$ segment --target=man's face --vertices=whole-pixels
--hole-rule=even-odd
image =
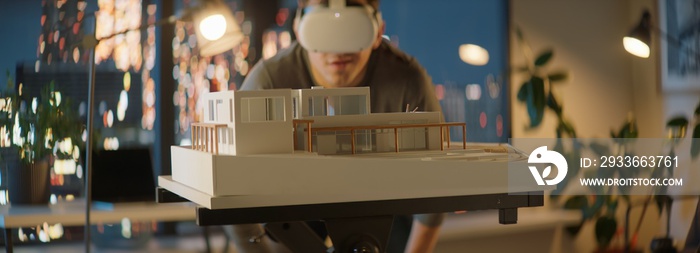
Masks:
[[[357,86],[361,80],[370,57],[372,48],[369,48],[357,53],[347,53],[343,54],[316,52],[308,51],[308,56],[314,77],[317,79],[321,78],[324,80],[316,80],[322,84],[322,85],[332,87],[346,87]]]
[[[318,82],[322,85],[328,87],[346,87],[357,86],[364,76],[365,70],[371,54],[372,49],[378,47],[381,42],[381,31],[375,40],[373,46],[359,52],[353,53],[344,53],[340,54],[336,53],[315,52],[307,51],[313,77]],[[309,0],[308,5],[316,5],[326,2],[321,0]],[[348,3],[367,4],[366,0],[356,0],[358,1],[349,0]]]

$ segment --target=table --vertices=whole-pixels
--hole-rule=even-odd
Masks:
[[[72,202],[64,202],[54,205],[32,206],[4,206],[0,207],[0,227],[4,228],[4,233],[6,245],[6,252],[13,252],[11,228],[33,227],[45,222],[50,224],[59,223],[65,226],[84,225],[85,221],[85,201],[77,200]],[[195,219],[195,205],[191,203],[165,203],[142,202],[117,205],[110,209],[93,207],[91,213],[91,223],[119,223],[124,218],[128,218],[133,221],[186,221]]]
[[[517,208],[544,206],[544,197],[541,191],[525,192],[516,194],[500,193],[449,196],[439,197],[409,198],[362,201],[333,201],[333,196],[323,195],[298,197],[302,202],[295,203],[293,196],[273,195],[213,197],[175,181],[169,176],[159,176],[158,202],[180,201],[185,200],[194,202],[200,205],[196,209],[196,221],[199,226],[257,223],[267,223],[266,229],[294,252],[327,252],[326,248],[313,238],[311,231],[305,228],[302,221],[317,220],[325,221],[336,252],[383,252],[388,238],[393,216],[407,214],[451,212],[466,210],[478,210],[495,209],[499,210],[499,223],[504,224],[512,224],[517,222]],[[288,203],[277,205],[262,205],[260,203]],[[203,207],[203,205],[223,207],[212,209]]]

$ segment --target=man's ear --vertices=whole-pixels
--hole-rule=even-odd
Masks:
[[[384,35],[385,29],[385,22],[381,22],[374,42],[372,46],[373,49],[375,49],[379,47],[380,46],[383,39],[382,36]]]

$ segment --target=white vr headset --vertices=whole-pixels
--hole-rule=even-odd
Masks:
[[[381,24],[381,14],[371,6],[364,5],[356,6],[347,6],[345,0],[329,0],[328,6],[314,6],[305,8],[303,13],[297,12],[298,24],[298,41],[306,50],[318,52],[335,53],[355,53],[371,47],[379,31]]]

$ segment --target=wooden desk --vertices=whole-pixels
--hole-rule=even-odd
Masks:
[[[85,206],[84,201],[76,200],[77,201],[60,203],[55,205],[35,206],[4,206],[0,207],[0,227],[4,228],[6,247],[6,252],[13,252],[11,228],[34,227],[45,222],[51,224],[60,223],[65,226],[85,225]],[[131,203],[127,205],[117,205],[111,209],[106,209],[93,207],[91,214],[91,223],[95,224],[102,223],[119,223],[124,218],[128,218],[133,221],[184,221],[195,220],[195,205],[191,203],[157,203],[146,202],[142,203]]]

